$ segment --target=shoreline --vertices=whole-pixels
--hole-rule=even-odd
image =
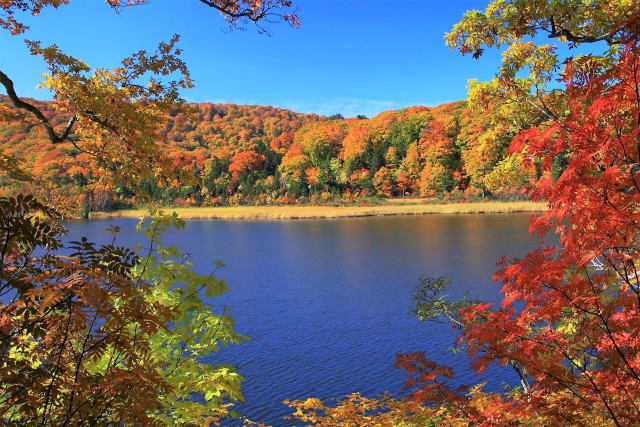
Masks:
[[[163,208],[165,212],[177,212],[179,217],[183,219],[259,220],[321,219],[381,216],[444,214],[480,214],[542,212],[547,210],[546,202],[520,201],[503,202],[499,201],[489,201],[487,202],[450,203],[392,203],[380,205],[362,206],[357,205],[349,206],[307,205],[277,206],[241,206],[219,207]],[[90,214],[90,219],[120,218],[139,218],[147,215],[147,211],[140,209],[109,212],[98,212]]]

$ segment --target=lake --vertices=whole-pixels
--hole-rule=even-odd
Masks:
[[[495,263],[502,255],[522,256],[539,244],[538,239],[527,232],[530,214],[498,214],[494,215],[442,215],[375,217],[326,220],[245,221],[190,220],[185,231],[168,233],[164,240],[189,253],[201,272],[210,272],[211,260],[219,260],[227,265],[217,276],[227,281],[231,291],[213,301],[216,306],[229,305],[239,332],[252,337],[251,341],[222,351],[217,355],[220,362],[238,365],[245,378],[243,389],[247,401],[236,409],[251,419],[276,425],[293,425],[281,418],[292,411],[280,403],[285,399],[300,399],[308,397],[334,398],[358,391],[370,397],[386,390],[399,394],[404,374],[392,366],[397,352],[425,351],[427,357],[453,367],[458,375],[452,382],[456,385],[489,381],[487,390],[499,390],[502,382],[513,384],[517,380],[510,369],[497,367],[487,370],[481,377],[470,371],[465,354],[454,355],[446,350],[453,345],[455,335],[446,324],[420,322],[411,316],[411,295],[420,276],[446,276],[453,281],[449,294],[452,298],[461,297],[467,290],[472,298],[497,301],[499,286],[490,279],[496,268]],[[105,230],[111,224],[118,224],[123,230],[117,241],[120,245],[132,245],[142,239],[132,231],[135,220],[112,219],[69,223],[69,241],[85,235],[98,242],[111,241],[111,234]]]

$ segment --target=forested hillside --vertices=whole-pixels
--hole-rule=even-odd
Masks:
[[[417,107],[384,112],[372,118],[360,117],[343,119],[340,115],[325,117],[264,106],[242,106],[230,104],[192,104],[192,113],[177,112],[167,116],[160,143],[176,169],[185,173],[190,179],[138,182],[139,186],[154,200],[173,205],[283,204],[303,202],[351,201],[364,197],[418,196],[454,198],[470,198],[488,195],[499,197],[522,197],[524,188],[534,182],[539,174],[532,168],[524,169],[520,164],[518,155],[508,155],[508,145],[518,128],[498,127],[479,111],[470,110],[463,101],[431,108]],[[0,97],[0,106],[6,119],[0,123],[1,150],[5,157],[20,159],[20,168],[32,176],[31,182],[4,179],[0,191],[5,195],[32,190],[51,199],[67,199],[75,209],[87,211],[110,210],[138,204],[141,192],[134,192],[128,183],[115,188],[105,185],[100,178],[106,173],[94,156],[73,141],[52,145],[39,125],[25,125],[23,117],[17,115],[6,97]],[[49,103],[33,101],[56,126],[63,128],[70,117],[53,109]]]

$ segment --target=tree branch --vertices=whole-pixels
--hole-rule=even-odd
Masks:
[[[208,6],[217,10],[233,19],[249,18],[255,13],[248,9],[241,10],[238,12],[232,12],[231,7],[234,2],[226,1],[223,5],[219,5],[213,0],[198,0],[202,3]]]
[[[34,115],[45,129],[50,140],[54,144],[61,143],[68,138],[74,124],[77,119],[77,115],[71,117],[62,133],[58,134],[51,123],[39,108],[24,101],[16,94],[12,80],[0,70],[0,82],[5,88],[8,96],[16,108],[26,110]]]
[[[576,43],[594,43],[604,41],[609,45],[616,44],[617,42],[611,33],[599,36],[586,36],[576,35],[567,29],[557,25],[552,15],[552,17],[548,20],[550,21],[551,29],[546,31],[550,32],[548,36],[550,38],[565,37],[568,41]]]

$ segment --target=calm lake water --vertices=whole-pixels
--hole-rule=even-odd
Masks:
[[[245,378],[243,389],[247,401],[236,409],[252,419],[277,425],[294,425],[281,418],[292,412],[280,402],[286,399],[339,397],[358,391],[370,397],[385,390],[399,394],[404,375],[392,367],[396,352],[424,351],[429,358],[454,367],[457,374],[453,384],[473,384],[487,379],[489,390],[499,390],[501,382],[515,383],[511,369],[496,367],[479,376],[470,371],[465,354],[453,355],[448,351],[456,337],[446,324],[421,323],[411,316],[411,295],[420,276],[445,276],[452,279],[451,297],[461,297],[467,290],[473,298],[498,301],[498,285],[490,279],[501,255],[521,256],[538,245],[538,240],[527,233],[530,214],[501,214],[496,215],[445,215],[378,217],[327,220],[251,221],[246,222],[199,220],[188,221],[186,231],[168,233],[164,240],[189,253],[201,272],[208,272],[212,260],[220,260],[227,265],[217,276],[227,281],[231,291],[213,301],[216,306],[228,305],[240,331],[253,339],[218,353],[218,361],[238,365]],[[69,241],[85,235],[98,242],[110,241],[111,236],[105,229],[111,224],[122,226],[119,245],[132,245],[142,239],[132,231],[135,220],[113,220],[69,223]]]

